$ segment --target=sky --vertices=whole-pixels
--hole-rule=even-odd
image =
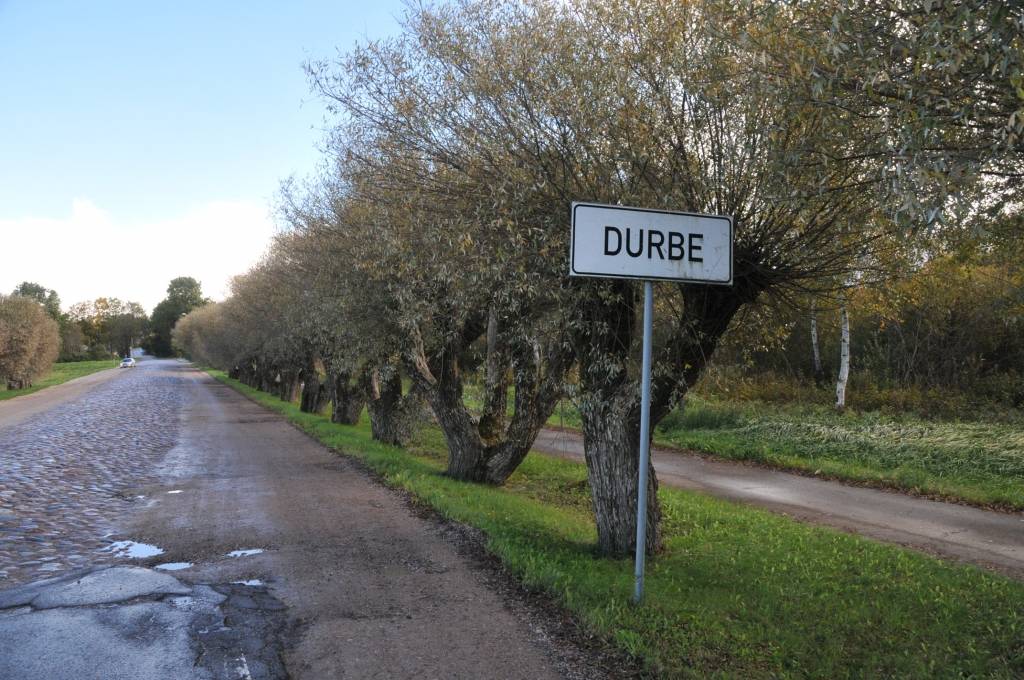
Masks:
[[[207,296],[222,300],[230,277],[246,270],[259,259],[275,229],[270,209],[280,181],[290,176],[306,177],[316,169],[325,115],[323,103],[311,94],[301,64],[349,50],[357,41],[397,34],[403,6],[401,0],[181,1],[164,3],[103,0],[0,0],[0,293],[9,293],[25,279],[58,291],[64,307],[102,296],[138,301],[149,311],[164,297],[169,280],[181,275],[199,279]]]

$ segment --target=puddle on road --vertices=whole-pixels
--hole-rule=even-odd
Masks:
[[[263,586],[264,582],[259,579],[250,579],[246,580],[231,581],[231,583],[235,585],[242,585],[246,586],[255,587]]]
[[[227,557],[231,557],[234,558],[248,556],[259,554],[265,552],[264,549],[254,548],[256,549],[245,549],[235,550],[227,553]]]
[[[165,492],[168,494],[179,494],[183,492],[183,490],[179,489],[174,489],[176,490],[172,490]]]
[[[187,569],[192,567],[194,563],[188,562],[171,562],[155,565],[154,569],[160,569],[158,570],[173,571]]]
[[[128,540],[123,541],[117,541],[105,548],[101,549],[101,552],[110,552],[119,557],[125,557],[136,559],[152,557],[166,552],[161,548],[154,545]]]

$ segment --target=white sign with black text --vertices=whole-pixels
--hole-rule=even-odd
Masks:
[[[732,283],[732,256],[733,226],[731,217],[706,215],[597,204],[574,202],[572,208],[570,276],[633,278],[649,280],[675,280],[728,285]]]

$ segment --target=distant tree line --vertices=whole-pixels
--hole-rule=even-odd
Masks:
[[[148,316],[138,303],[122,301],[116,298],[98,298],[94,301],[77,303],[63,313],[58,293],[37,283],[27,281],[18,285],[10,295],[2,298],[6,311],[4,321],[5,362],[0,370],[0,378],[6,378],[8,384],[26,386],[50,370],[54,361],[67,362],[104,359],[126,354],[148,334]]]
[[[70,323],[65,326],[64,345],[62,352],[62,360],[69,361],[85,359],[97,359],[128,355],[132,347],[138,346],[148,331],[149,319],[143,308],[137,302],[127,302],[114,298],[101,297],[93,301],[81,302],[71,306],[67,314]]]
[[[931,73],[930,40],[949,31],[889,10],[905,3],[863,2],[790,3],[695,0],[667,3],[466,0],[452,4],[409,9],[400,37],[364,44],[336,61],[309,64],[311,85],[336,115],[321,175],[306,183],[286,183],[278,207],[284,230],[261,263],[234,281],[230,299],[192,311],[175,325],[174,342],[188,355],[314,412],[331,405],[334,421],[352,423],[367,405],[375,438],[401,446],[429,407],[448,444],[447,475],[467,481],[502,484],[521,462],[561,398],[572,398],[579,409],[599,547],[606,554],[625,554],[634,547],[640,405],[639,383],[640,287],[635,281],[568,278],[569,205],[575,200],[731,215],[735,221],[734,286],[657,283],[652,426],[685,400],[719,351],[753,338],[751,319],[783,309],[806,318],[812,303],[861,310],[854,291],[927,266],[934,242],[985,211],[1002,214],[1014,206],[1015,183],[998,180],[1019,162],[1021,122],[1012,96],[995,108],[948,115],[945,102],[920,94],[916,65]],[[1002,70],[943,72],[956,86],[984,93],[1003,84]],[[907,44],[904,51],[847,42],[870,24]],[[651,468],[646,549],[657,551],[661,513]],[[934,2],[940,21],[1020,21],[978,5],[969,17],[943,14],[951,3]],[[1002,137],[994,123],[958,131],[966,116],[1002,116]],[[984,44],[993,59],[1016,59],[998,44]],[[936,144],[946,149],[946,165],[936,160]],[[920,135],[914,120],[937,131]]]

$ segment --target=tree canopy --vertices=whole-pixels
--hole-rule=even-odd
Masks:
[[[56,291],[52,289],[48,289],[37,283],[25,281],[18,285],[11,295],[27,297],[35,300],[42,305],[43,305],[48,315],[55,320],[59,320],[61,316],[61,305],[59,296]]]
[[[954,72],[927,46],[957,21],[977,20],[975,36],[1000,60],[983,83],[975,56],[961,55],[960,99],[995,92],[1017,58],[1004,49],[1018,18],[971,4],[935,4],[944,25],[902,3],[832,0],[828,3],[685,1],[680,2],[466,0],[408,9],[402,36],[360,45],[344,56],[307,65],[311,84],[333,113],[321,176],[284,185],[278,210],[284,230],[260,264],[234,282],[231,299],[184,316],[174,335],[179,347],[287,400],[302,386],[302,408],[316,410],[323,390],[344,422],[367,399],[372,413],[384,403],[428,403],[449,447],[449,476],[500,485],[517,468],[560,398],[570,396],[579,406],[600,549],[623,555],[634,547],[639,427],[639,284],[627,281],[568,278],[569,206],[575,200],[730,215],[735,224],[734,285],[726,287],[679,283],[657,283],[652,425],[683,401],[748,311],[765,302],[792,308],[922,263],[923,228],[950,229],[937,217],[957,199],[978,204],[982,184],[1010,193],[1016,140],[997,134],[1000,114],[1013,126],[1013,97],[952,114],[937,93],[920,97]],[[649,551],[657,550],[660,515],[656,493],[648,493]],[[874,25],[879,32],[847,45],[843,40]]]
[[[51,318],[35,296],[18,294],[9,296],[0,295],[0,380],[4,381],[8,388],[15,389],[31,386],[34,381],[49,371],[57,357],[59,349],[59,335],[57,322]]]
[[[199,282],[191,277],[177,277],[170,282],[167,289],[167,296],[154,308],[150,323],[150,335],[144,346],[154,355],[164,357],[173,355],[172,338],[172,330],[181,317],[209,301],[203,296]]]

